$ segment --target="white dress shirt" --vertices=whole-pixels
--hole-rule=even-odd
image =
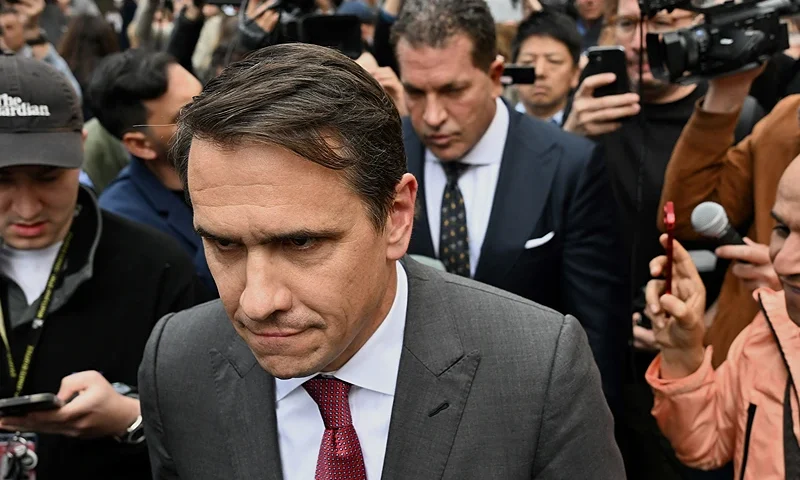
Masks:
[[[394,302],[384,321],[357,353],[336,372],[332,372],[333,376],[352,385],[349,396],[353,425],[359,438],[368,480],[376,480],[381,478],[403,342],[408,298],[408,285],[407,276],[401,264],[396,262],[397,286]],[[314,478],[321,442],[325,429],[318,406],[301,385],[313,376],[284,380],[276,379],[276,408],[279,446],[284,480],[308,480]]]
[[[484,135],[475,146],[459,161],[474,166],[468,169],[460,178],[458,182],[464,201],[467,219],[467,231],[469,239],[471,276],[474,276],[487,230],[499,175],[500,166],[509,128],[509,112],[504,102],[498,98],[495,117]],[[424,183],[427,212],[434,250],[438,257],[441,221],[441,201],[447,181],[445,173],[440,162],[430,150],[426,150],[425,159]]]
[[[554,114],[554,115],[547,120],[552,123],[560,127],[563,122],[564,110],[562,109]],[[523,103],[519,101],[515,108],[516,111],[523,114],[528,115],[528,113]]]

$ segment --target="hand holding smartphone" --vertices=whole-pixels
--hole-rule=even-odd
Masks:
[[[624,48],[619,46],[610,46],[608,47],[590,47],[586,52],[588,63],[584,68],[581,77],[580,83],[590,76],[606,73],[613,73],[616,78],[612,83],[594,88],[593,97],[600,97],[630,93],[631,90],[630,81],[627,71],[627,62]]]
[[[587,50],[586,55],[587,65],[583,68],[579,85],[574,95],[570,111],[563,125],[565,131],[584,136],[598,136],[613,132],[622,127],[623,122],[639,113],[641,109],[639,96],[631,92],[631,85],[628,73],[628,64],[624,48],[617,46],[612,47],[594,47]]]
[[[51,393],[44,393],[1,399],[0,402],[0,417],[13,416],[23,416],[29,413],[37,411],[54,410],[62,407],[65,403],[55,395]]]

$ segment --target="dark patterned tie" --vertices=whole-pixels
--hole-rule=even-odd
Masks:
[[[469,241],[466,212],[463,197],[457,182],[462,175],[471,165],[458,162],[442,162],[442,166],[447,177],[447,181],[442,200],[441,220],[439,250],[439,257],[448,272],[467,277],[471,277]]]
[[[351,414],[349,404],[349,392],[351,385],[335,378],[323,378],[317,377],[304,383],[304,388],[318,405],[325,427],[325,431],[322,438],[315,475],[315,480],[366,480],[366,471],[362,452],[357,434],[352,424]]]

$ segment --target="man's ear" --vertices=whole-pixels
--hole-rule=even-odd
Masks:
[[[503,92],[503,86],[501,82],[502,74],[503,76],[505,58],[501,55],[497,55],[496,59],[491,64],[489,68],[488,73],[492,83],[492,94],[495,99],[501,96]]]
[[[122,143],[128,151],[130,153],[135,156],[144,160],[155,160],[158,155],[156,151],[153,147],[150,141],[144,133],[136,131],[124,133],[122,139]]]
[[[395,192],[395,198],[386,225],[386,231],[388,243],[387,258],[394,260],[398,260],[406,254],[410,240],[412,227],[414,222],[416,201],[418,186],[417,182],[413,175],[405,173],[396,187]]]
[[[574,90],[579,86],[580,78],[582,71],[580,67],[576,65],[574,69],[573,75],[571,79],[570,80],[570,87],[573,91]]]

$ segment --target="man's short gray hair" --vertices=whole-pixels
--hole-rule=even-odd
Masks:
[[[465,34],[473,43],[472,59],[475,66],[487,71],[497,56],[495,24],[489,8],[485,0],[406,0],[391,33],[392,44],[396,47],[400,39],[404,39],[414,48],[425,47],[442,48],[454,35]]]

